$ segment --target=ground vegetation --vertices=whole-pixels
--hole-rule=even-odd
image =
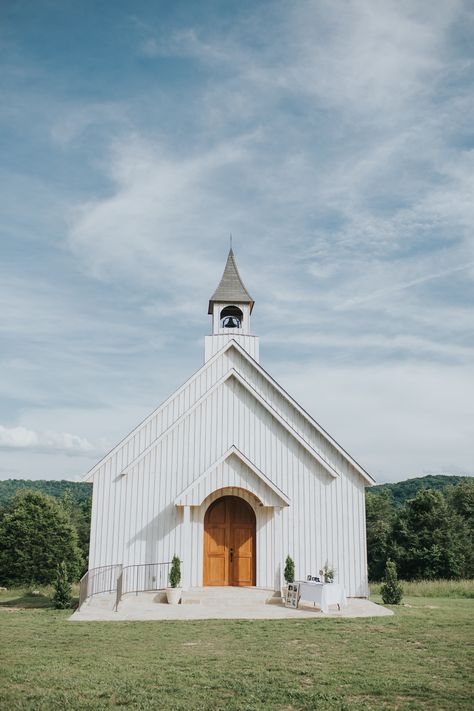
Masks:
[[[473,599],[406,596],[392,617],[354,619],[242,620],[76,623],[67,621],[71,611],[55,611],[47,595],[33,598],[25,591],[0,592],[0,624],[2,631],[2,663],[0,667],[0,709],[56,711],[95,711],[122,707],[147,711],[170,708],[176,711],[310,711],[366,711],[423,709],[471,710],[472,692],[474,605]],[[23,605],[36,605],[38,609],[24,609]]]

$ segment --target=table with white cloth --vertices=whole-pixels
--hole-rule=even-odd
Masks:
[[[341,585],[334,583],[325,583],[305,581],[299,582],[299,590],[300,600],[307,602],[312,602],[318,604],[323,613],[329,613],[329,605],[337,604],[339,609],[346,604],[345,594]]]

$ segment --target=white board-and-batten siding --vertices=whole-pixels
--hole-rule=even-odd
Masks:
[[[120,563],[124,565],[170,561],[175,552],[189,568],[191,586],[202,585],[204,514],[210,503],[224,493],[243,496],[255,509],[257,529],[256,562],[258,587],[276,587],[276,571],[288,553],[295,559],[297,577],[315,574],[326,564],[336,569],[336,579],[342,582],[348,596],[367,596],[364,487],[366,483],[354,466],[258,368],[238,347],[228,347],[207,362],[200,371],[114,449],[92,473],[94,484],[89,568]],[[191,510],[190,549],[184,531],[182,506],[175,503],[178,497],[209,469],[209,475],[194,489]],[[221,462],[222,456],[233,446],[256,467],[257,475],[233,455]],[[286,496],[286,503],[271,493],[263,477],[267,478]],[[331,466],[328,470],[312,454],[312,450]],[[264,476],[259,480],[258,469]]]

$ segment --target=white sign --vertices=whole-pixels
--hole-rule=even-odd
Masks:
[[[289,583],[287,588],[287,592],[285,602],[285,606],[296,609],[298,607],[299,595],[300,597],[299,590],[299,583]]]

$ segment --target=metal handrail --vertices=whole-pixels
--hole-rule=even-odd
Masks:
[[[116,592],[116,598],[114,607],[116,611],[123,595],[127,593],[137,593],[164,589],[167,585],[171,562],[164,562],[123,566],[119,564],[115,565],[97,567],[87,571],[80,581],[79,602],[78,610],[86,600],[96,594]]]
[[[87,571],[80,581],[79,609],[87,598],[97,594],[111,592],[115,591],[117,578],[122,569],[122,565],[116,564],[117,565],[102,566],[91,569]]]
[[[140,564],[125,566],[123,569],[123,594],[134,592],[136,593],[164,589],[168,585],[169,568],[172,562],[165,562],[163,563]]]

